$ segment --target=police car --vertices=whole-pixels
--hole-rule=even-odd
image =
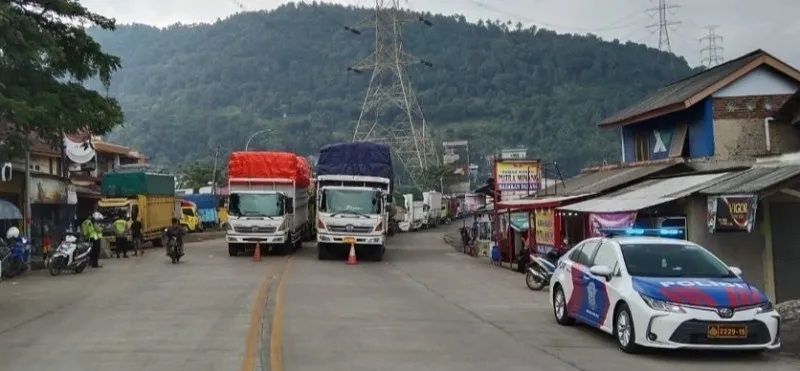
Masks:
[[[604,230],[610,237],[586,239],[574,247],[559,259],[550,285],[550,301],[557,324],[568,326],[578,321],[613,335],[622,351],[633,354],[643,348],[668,348],[746,350],[756,352],[780,347],[780,317],[767,297],[742,279],[740,269],[728,266],[701,246],[678,238],[684,233],[682,228],[669,229],[642,229]]]

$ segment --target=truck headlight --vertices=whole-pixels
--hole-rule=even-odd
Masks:
[[[323,231],[327,228],[326,227],[324,223],[321,218],[317,218],[316,226],[317,230]]]
[[[685,310],[680,306],[666,301],[655,299],[651,297],[640,294],[641,297],[648,306],[653,309],[659,311],[673,313],[685,313]]]

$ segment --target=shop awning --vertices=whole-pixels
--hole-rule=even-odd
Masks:
[[[15,205],[10,202],[4,200],[0,200],[0,220],[18,220],[23,218],[21,213],[19,209]]]
[[[701,190],[697,193],[708,195],[737,194],[754,194],[800,175],[800,165],[794,165],[762,166],[756,165],[756,166],[740,172],[732,173],[704,189]]]
[[[590,213],[608,213],[637,211],[669,202],[691,195],[708,186],[717,180],[728,175],[730,173],[718,173],[716,174],[692,175],[662,179],[651,180],[619,191],[615,193],[558,208],[560,210]]]
[[[584,195],[564,196],[558,196],[544,197],[532,199],[524,199],[504,201],[498,204],[498,209],[525,210],[548,208],[559,206],[566,201],[583,197],[590,196],[588,193]]]

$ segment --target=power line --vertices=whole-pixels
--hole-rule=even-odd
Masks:
[[[717,34],[716,33],[716,29],[720,26],[713,25],[705,27],[708,31],[707,35],[699,39],[700,44],[707,44],[701,50],[701,63],[710,68],[724,62],[724,58],[722,55],[724,48],[720,45],[723,41],[723,37]]]
[[[666,0],[658,0],[658,6],[653,8],[647,9],[646,13],[652,17],[657,14],[658,16],[658,22],[648,26],[649,29],[658,29],[659,37],[659,44],[658,49],[663,51],[672,52],[670,41],[669,32],[670,26],[679,26],[681,22],[668,21],[668,13],[672,13],[673,16],[677,10],[681,6],[677,5],[668,5]]]
[[[358,26],[345,28],[349,33],[361,35],[360,29],[371,28],[375,30],[374,51],[360,63],[347,69],[360,75],[367,69],[373,70],[353,137],[353,142],[368,141],[382,142],[389,145],[398,159],[404,166],[412,182],[419,185],[417,177],[430,165],[439,162],[434,150],[432,138],[426,134],[425,119],[406,72],[407,66],[418,64],[433,67],[432,63],[414,56],[404,50],[401,28],[403,24],[412,21],[432,26],[431,22],[421,16],[411,17],[400,8],[400,0],[375,0],[375,7],[373,16]]]

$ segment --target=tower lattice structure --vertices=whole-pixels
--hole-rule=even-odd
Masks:
[[[723,52],[724,48],[722,47],[723,37],[717,34],[716,30],[719,26],[714,25],[706,27],[708,33],[707,35],[699,39],[701,44],[707,44],[701,50],[702,60],[701,62],[705,65],[710,68],[720,64],[724,62]]]
[[[412,182],[416,183],[419,176],[429,165],[438,164],[438,157],[435,152],[432,139],[426,131],[425,119],[407,73],[408,66],[419,64],[429,67],[434,66],[430,62],[414,56],[404,50],[402,34],[402,25],[408,22],[419,22],[431,27],[431,23],[422,17],[410,17],[408,12],[401,10],[400,0],[376,0],[374,14],[370,19],[355,27],[344,27],[347,31],[359,35],[364,28],[373,29],[375,34],[374,49],[369,56],[347,70],[360,74],[367,70],[372,72],[353,137],[354,142],[368,141],[385,143],[390,146],[395,156],[404,166]]]
[[[658,49],[663,51],[672,52],[669,33],[670,26],[678,26],[682,22],[668,21],[668,13],[676,10],[681,6],[677,5],[671,5],[667,3],[667,0],[658,0],[658,6],[646,10],[651,16],[656,15],[658,16],[658,22],[648,26],[648,28],[654,29],[658,28],[659,38],[659,44]]]

